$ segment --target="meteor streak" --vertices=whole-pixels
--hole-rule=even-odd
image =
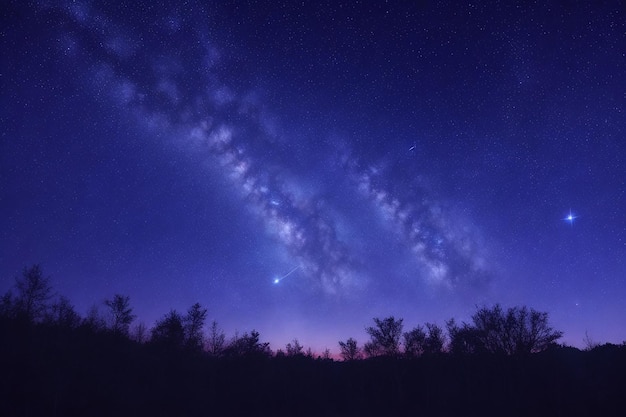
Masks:
[[[273,281],[274,284],[278,284],[279,283],[284,279],[300,268],[300,266],[297,266],[286,274],[281,277],[277,278],[276,277]]]

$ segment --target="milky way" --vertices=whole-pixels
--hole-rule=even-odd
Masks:
[[[138,124],[145,125],[150,133],[164,130],[171,138],[189,151],[210,155],[221,168],[218,174],[227,177],[252,214],[261,217],[267,233],[288,250],[293,263],[301,266],[303,274],[329,295],[352,290],[368,277],[364,270],[368,253],[354,253],[339,236],[333,213],[338,210],[321,195],[333,187],[325,183],[322,190],[305,191],[299,179],[315,176],[316,172],[300,171],[294,166],[283,167],[290,154],[278,154],[266,128],[260,105],[249,98],[254,92],[244,90],[238,95],[224,83],[220,82],[219,72],[229,70],[228,63],[218,72],[220,50],[206,45],[208,34],[200,32],[193,38],[187,56],[204,68],[200,69],[184,62],[175,54],[176,43],[160,39],[161,54],[142,63],[143,72],[138,78],[134,62],[141,52],[141,35],[133,33],[132,28],[117,24],[98,12],[73,3],[63,10],[72,22],[87,29],[103,49],[90,53],[94,62],[86,80],[97,95],[108,95],[113,104],[134,114]],[[356,200],[348,204],[360,205],[373,216],[380,214],[388,225],[388,232],[398,235],[406,246],[425,282],[450,288],[464,280],[482,280],[488,273],[488,261],[474,232],[453,219],[426,190],[404,185],[409,179],[402,178],[374,165],[365,165],[349,155],[349,150],[344,150],[343,165],[320,167],[352,185],[367,201],[359,201],[357,193],[351,197]],[[193,90],[186,92],[181,83],[200,74],[204,80],[204,91]],[[161,37],[184,30],[179,25],[159,27]],[[331,148],[324,157],[332,161]],[[400,187],[393,187],[393,182],[402,182]]]

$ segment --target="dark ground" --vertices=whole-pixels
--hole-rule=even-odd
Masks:
[[[544,352],[520,357],[486,355],[461,357],[448,354],[412,359],[383,358],[345,362],[299,357],[247,357],[213,358],[205,354],[170,350],[162,346],[135,343],[122,336],[85,327],[71,328],[3,319],[0,324],[0,415],[8,416],[387,416],[626,416],[626,346],[604,345],[588,351],[556,346]]]

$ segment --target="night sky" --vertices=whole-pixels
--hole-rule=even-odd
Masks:
[[[0,293],[8,290],[24,267],[39,263],[58,294],[67,295],[81,314],[116,293],[129,295],[136,315],[149,327],[172,308],[182,312],[198,301],[230,336],[255,329],[277,350],[294,338],[315,351],[338,350],[337,341],[354,337],[362,343],[373,317],[402,316],[406,329],[429,321],[443,326],[448,318],[467,321],[478,305],[526,305],[549,313],[552,325],[565,333],[562,342],[584,348],[585,331],[593,341],[619,343],[626,339],[626,63],[625,10],[623,2],[406,2],[312,2],[192,1],[179,2],[15,1],[3,2],[1,33],[0,242]]]

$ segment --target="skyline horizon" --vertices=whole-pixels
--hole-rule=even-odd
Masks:
[[[248,334],[252,331],[258,331],[261,336],[261,342],[268,342],[272,353],[276,354],[279,349],[284,352],[287,344],[292,343],[296,340],[303,345],[305,350],[310,348],[314,356],[321,356],[326,349],[330,350],[331,356],[335,361],[340,359],[338,347],[340,342],[344,342],[349,338],[355,339],[362,348],[368,337],[366,328],[371,326],[373,319],[392,317],[403,320],[403,331],[407,332],[419,325],[423,327],[426,323],[431,323],[441,327],[444,332],[446,346],[449,341],[446,323],[450,320],[455,320],[457,324],[471,323],[471,315],[461,320],[457,317],[449,317],[440,321],[427,319],[419,321],[409,320],[410,326],[405,325],[406,317],[399,316],[390,312],[388,314],[370,318],[368,323],[363,324],[359,337],[348,335],[337,340],[334,346],[305,343],[302,338],[296,336],[281,340],[278,344],[271,340],[264,340],[265,329],[258,328],[236,327],[230,329],[224,329],[219,318],[208,316],[202,330],[206,340],[206,332],[214,321],[225,335],[227,344],[233,340],[239,335]],[[72,300],[54,290],[54,277],[45,275],[45,268],[43,276],[49,279],[53,292],[53,301],[58,301],[59,297],[66,297],[74,307],[82,320],[86,319],[91,311],[95,308],[99,317],[108,322],[109,318],[106,312],[105,301],[113,298],[115,294],[126,295],[115,292],[97,302],[91,304],[83,309],[76,307]],[[572,347],[582,350],[586,350],[593,346],[600,346],[606,344],[620,345],[626,343],[626,336],[620,341],[619,336],[614,340],[598,340],[593,337],[593,332],[586,329],[584,336],[578,344],[569,342],[566,331],[555,343],[565,347]],[[193,303],[184,308],[170,308],[150,321],[143,320],[140,314],[136,314],[132,299],[130,299],[130,306],[136,316],[130,326],[129,338],[133,339],[136,328],[140,324],[146,326],[147,336],[149,341],[151,331],[159,321],[172,311],[184,314]],[[475,305],[473,313],[480,308],[490,308],[499,305],[505,309],[515,307],[524,307],[535,309],[532,305],[503,305],[497,302],[490,305]],[[550,311],[545,311],[548,315],[548,321],[556,331],[562,330],[551,321]],[[197,302],[210,313],[210,306],[198,300]],[[14,288],[10,286],[8,290],[1,294],[5,294]],[[28,270],[31,267],[23,267]]]

